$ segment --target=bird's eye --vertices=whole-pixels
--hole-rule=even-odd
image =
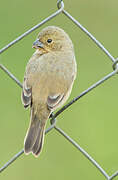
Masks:
[[[52,42],[52,39],[48,39],[47,42],[50,43]]]

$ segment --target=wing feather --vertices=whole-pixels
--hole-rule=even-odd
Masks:
[[[50,109],[52,109],[59,105],[59,104],[62,100],[64,96],[64,94],[58,94],[56,95],[55,95],[51,96],[53,95],[48,96],[47,100],[47,104]]]
[[[30,105],[31,105],[32,89],[31,88],[27,86],[26,82],[26,78],[24,78],[23,87],[22,96],[22,100],[25,108],[26,108]]]

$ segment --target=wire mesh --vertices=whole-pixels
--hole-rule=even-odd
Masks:
[[[118,176],[118,171],[114,173],[110,176],[97,162],[94,158],[89,155],[82,147],[64,132],[61,128],[57,127],[56,122],[56,118],[64,111],[70,106],[84,96],[94,89],[99,86],[112,77],[118,73],[118,67],[117,62],[118,64],[118,59],[115,59],[103,45],[86,29],[71,15],[64,9],[64,3],[62,0],[58,0],[57,3],[58,10],[51,15],[46,18],[38,24],[36,25],[8,44],[0,50],[0,54],[1,54],[9,48],[11,47],[31,33],[35,30],[61,13],[62,13],[68,18],[78,27],[97,45],[108,57],[113,63],[113,71],[92,85],[87,89],[80,94],[67,104],[64,106],[49,118],[51,123],[50,128],[46,129],[45,134],[46,134],[53,129],[61,135],[67,140],[85,156],[101,173],[107,180],[111,180]],[[0,168],[0,173],[2,173],[6,168],[20,157],[24,152],[23,148],[21,151],[20,151],[11,158],[5,165]],[[22,88],[22,84],[20,82],[6,67],[1,64],[0,63],[0,68],[19,86]]]

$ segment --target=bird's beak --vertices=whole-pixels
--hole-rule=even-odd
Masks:
[[[44,46],[42,42],[38,39],[33,43],[33,44],[32,48],[36,48],[37,49],[45,47]]]

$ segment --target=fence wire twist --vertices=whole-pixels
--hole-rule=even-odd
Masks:
[[[62,0],[58,0],[57,3],[58,10],[57,11],[46,18],[38,24],[33,27],[11,42],[4,47],[0,50],[0,54],[1,54],[9,48],[16,44],[18,42],[32,32],[44,24],[48,21],[55,17],[59,14],[62,13],[76,25],[98,46],[108,57],[113,63],[112,68],[113,66],[113,71],[98,81],[80,94],[67,104],[64,106],[58,111],[50,117],[50,120],[51,124],[49,128],[47,130],[46,128],[45,134],[46,134],[53,129],[54,129],[59,133],[66,139],[75,147],[92,163],[102,174],[107,180],[111,180],[118,176],[118,171],[111,175],[111,176],[90,156],[83,148],[64,132],[61,128],[57,127],[56,123],[56,119],[61,113],[78,100],[91,91],[95,88],[100,85],[104,82],[109,79],[113,76],[118,73],[118,59],[115,59],[103,45],[86,29],[72,16],[64,9],[64,4]],[[20,151],[9,160],[4,166],[0,168],[0,173],[4,171],[7,167],[21,156],[24,152],[23,148],[21,151]],[[21,87],[22,89],[22,85],[20,82],[4,65],[0,64],[0,68],[13,80],[17,83],[17,85]]]

